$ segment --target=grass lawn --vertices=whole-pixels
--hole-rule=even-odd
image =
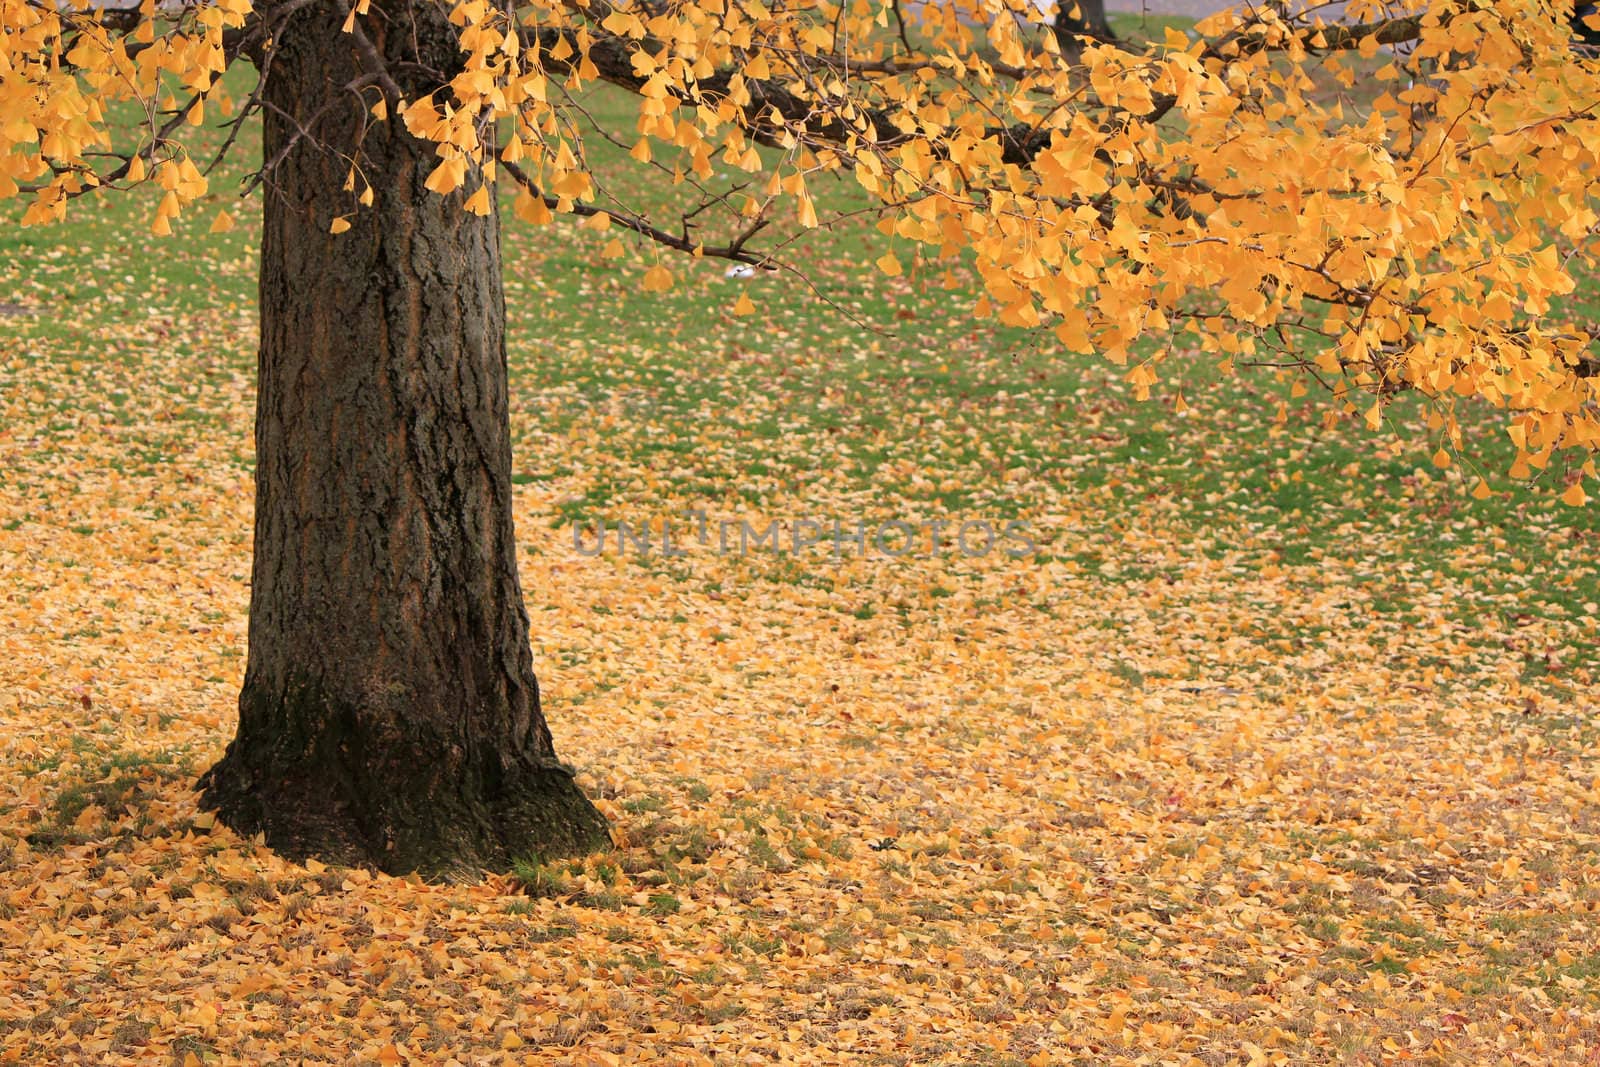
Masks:
[[[1559,470],[1528,486],[1505,481],[1512,450],[1492,410],[1467,429],[1497,495],[1480,503],[1464,491],[1477,471],[1432,467],[1438,437],[1405,402],[1378,434],[1269,372],[1231,376],[1197,357],[1150,402],[1135,403],[1118,367],[1061,354],[1051,340],[972,319],[972,279],[921,267],[888,279],[871,269],[881,239],[865,225],[806,235],[786,255],[802,274],[728,278],[723,264],[672,260],[673,290],[642,291],[653,249],[604,260],[605,233],[508,223],[506,246],[519,537],[546,707],[560,749],[617,824],[617,849],[579,864],[524,863],[515,876],[454,888],[284,863],[199,816],[189,787],[231,736],[248,601],[258,204],[231,196],[251,160],[242,152],[213,177],[213,201],[240,221],[222,235],[197,211],[168,240],[148,236],[149,194],[86,201],[54,229],[1,228],[0,339],[0,1062],[382,1062],[389,1049],[422,1062],[616,1062],[1109,1063],[1153,1053],[1164,1062],[1575,1062],[1598,1048],[1600,845],[1595,760],[1596,510],[1561,507]],[[717,523],[868,522],[1021,522],[1036,552],[1008,555],[787,552],[586,555],[573,545],[573,522],[681,523],[690,509]],[[665,214],[670,196],[599,151],[609,189]],[[628,102],[598,91],[588,106],[626,122]],[[741,292],[759,313],[732,315]]]

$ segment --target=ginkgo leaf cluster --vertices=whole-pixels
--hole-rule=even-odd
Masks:
[[[983,281],[974,315],[1053,332],[1063,348],[1130,364],[1129,381],[1148,395],[1171,358],[1296,367],[1328,388],[1336,404],[1380,422],[1389,396],[1408,388],[1430,396],[1447,446],[1463,448],[1454,405],[1468,398],[1503,408],[1518,454],[1510,473],[1526,476],[1566,448],[1586,459],[1598,442],[1592,328],[1561,311],[1579,276],[1593,270],[1600,64],[1573,51],[1565,14],[1533,0],[1352,3],[1339,26],[1266,6],[1248,17],[1224,15],[1148,48],[1094,43],[1065,58],[1051,35],[1028,30],[1021,0],[965,0],[904,15],[898,4],[871,0],[690,0],[500,5],[468,0],[442,8],[459,31],[460,64],[449,80],[410,100],[364,86],[363,107],[437,146],[427,188],[483,215],[508,171],[519,187],[515,214],[538,225],[570,212],[594,218],[602,192],[587,158],[579,93],[602,81],[637,95],[635,128],[600,131],[668,182],[705,181],[720,173],[745,175],[737,216],[821,226],[817,183],[846,176],[873,198],[893,246],[876,263],[891,275],[911,261],[970,260]],[[149,0],[135,13],[0,0],[0,197],[26,196],[25,223],[61,219],[72,197],[99,187],[158,181],[165,192],[151,225],[160,233],[208,187],[184,140],[184,128],[232,113],[217,80],[254,33],[268,53],[274,5],[228,0],[172,8]],[[131,99],[150,115],[140,145],[113,150],[106,108]],[[1349,84],[1359,71],[1382,86],[1370,108],[1313,89],[1319,79]],[[348,8],[347,34],[379,15],[363,3]],[[1176,333],[1182,341],[1146,358],[1140,342]],[[671,285],[671,269],[658,263],[644,276],[647,289]],[[371,190],[355,185],[351,213],[371,203]]]

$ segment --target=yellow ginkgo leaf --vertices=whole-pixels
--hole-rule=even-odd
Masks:
[[[426,188],[442,195],[447,195],[459,186],[465,171],[465,161],[448,157],[436,166],[424,183]]]
[[[513,204],[513,211],[517,217],[535,225],[545,225],[553,221],[553,214],[543,199],[536,197],[525,190],[518,195]]]
[[[664,292],[671,288],[672,282],[672,274],[664,267],[658,264],[648,270],[643,277],[642,286],[647,292]]]
[[[210,233],[222,233],[230,231],[234,228],[235,223],[233,217],[225,209],[218,212],[210,228]]]
[[[351,224],[346,217],[341,216],[333,219],[329,228],[331,234],[340,234],[346,232],[351,228]]]

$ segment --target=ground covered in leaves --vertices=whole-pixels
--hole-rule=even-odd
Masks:
[[[969,293],[911,273],[865,287],[866,237],[824,234],[797,255],[834,308],[784,278],[729,279],[714,265],[682,266],[672,293],[640,294],[643,260],[601,261],[601,235],[515,231],[510,235],[518,521],[537,658],[557,745],[615,823],[615,849],[578,863],[525,860],[514,873],[462,888],[284,862],[197,813],[192,782],[226,744],[242,670],[248,590],[253,349],[253,226],[154,242],[116,205],[85,208],[66,231],[0,230],[0,1055],[0,1062],[1079,1063],[1581,1062],[1600,1054],[1600,791],[1595,756],[1595,518],[1556,503],[1562,479],[1507,486],[1491,414],[1482,456],[1439,469],[1423,412],[1376,435],[1282,380],[1195,366],[1163,397],[1135,404],[1118,368],[1065,362],[1042,343],[971,321]],[[793,551],[798,520],[816,522],[821,541]],[[1479,461],[1497,493],[1472,499]],[[782,540],[739,547],[775,521]],[[743,292],[759,315],[730,314]]]

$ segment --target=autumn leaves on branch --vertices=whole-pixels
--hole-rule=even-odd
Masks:
[[[780,259],[761,239],[826,224],[819,183],[845,176],[866,191],[888,242],[883,269],[965,257],[985,282],[976,315],[1052,330],[1067,351],[1105,353],[1146,393],[1179,351],[1232,367],[1257,363],[1296,367],[1325,384],[1339,406],[1380,422],[1386,396],[1416,388],[1432,398],[1444,443],[1461,448],[1453,405],[1471,396],[1506,409],[1521,446],[1517,469],[1544,464],[1558,447],[1588,451],[1600,435],[1594,409],[1592,331],[1561,312],[1561,300],[1593,262],[1594,204],[1596,65],[1573,50],[1568,14],[1530,2],[1352,5],[1339,26],[1271,5],[1202,22],[1197,38],[1171,31],[1158,44],[1090,43],[1068,59],[1020,0],[923,6],[814,0],[565,1],[514,6],[361,1],[341,10],[362,75],[346,87],[348,104],[438,145],[429,188],[487,214],[497,178],[512,179],[516,214],[539,225],[567,213],[647,240],[643,247],[762,264]],[[112,11],[0,0],[0,84],[8,117],[0,132],[0,196],[28,195],[28,223],[61,218],[72,197],[108,185],[160,182],[157,232],[206,191],[209,162],[189,158],[183,128],[219,119],[232,125],[225,152],[260,104],[276,30],[316,0],[250,5],[248,0]],[[610,141],[670,185],[696,190],[671,222],[611,195],[586,149]],[[633,129],[605,128],[586,106],[585,89],[599,82],[627,89],[639,102]],[[446,14],[460,35],[454,55],[418,54],[405,27],[423,11]],[[115,100],[135,100],[150,116],[138,147],[112,145],[104,113]],[[351,213],[383,194],[361,180],[361,144],[317,143],[349,161]],[[259,86],[238,103],[218,77],[240,57],[254,65]],[[1136,342],[1177,332],[1183,343],[1136,357]],[[1358,107],[1344,90],[1359,78],[1383,86]],[[673,269],[663,261],[645,276],[652,289],[671,285]]]

